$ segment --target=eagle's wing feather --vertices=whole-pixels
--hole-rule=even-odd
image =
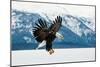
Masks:
[[[43,40],[46,36],[46,33],[48,32],[46,32],[48,29],[47,25],[45,20],[39,19],[38,18],[38,23],[35,23],[36,27],[33,28],[33,34],[37,41],[39,41],[39,42]]]
[[[60,16],[56,16],[58,17],[54,19],[56,20],[53,21],[53,23],[49,28],[49,32],[53,32],[56,33],[59,29],[61,27],[62,19]]]

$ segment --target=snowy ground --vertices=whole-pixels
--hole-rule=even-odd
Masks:
[[[25,50],[21,51],[23,50],[19,51],[12,51],[12,66],[21,65],[37,64],[53,63],[68,62],[72,62],[87,61],[94,61],[95,59],[95,48],[75,48],[73,49],[55,49],[55,53],[51,55],[50,55],[44,50]]]

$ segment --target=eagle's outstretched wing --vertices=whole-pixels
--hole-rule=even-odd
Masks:
[[[56,16],[58,17],[54,19],[56,20],[54,20],[52,25],[48,28],[48,27],[45,20],[39,19],[38,18],[38,23],[35,23],[36,27],[33,28],[33,34],[36,39],[38,42],[42,42],[42,39],[43,41],[46,37],[48,33],[53,34],[55,35],[56,33],[59,29],[61,27],[62,19],[60,16]]]
[[[54,19],[56,20],[54,20],[52,25],[49,27],[49,31],[50,33],[54,33],[54,34],[60,29],[62,21],[62,18],[60,16],[56,16],[58,17]]]
[[[44,40],[46,36],[46,34],[48,30],[48,28],[45,20],[39,19],[38,18],[38,23],[35,23],[36,26],[33,28],[33,34],[36,39],[38,42],[42,42],[42,40]]]

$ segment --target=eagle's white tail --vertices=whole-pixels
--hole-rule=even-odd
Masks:
[[[46,45],[46,41],[44,39],[38,46],[36,49],[38,49]]]

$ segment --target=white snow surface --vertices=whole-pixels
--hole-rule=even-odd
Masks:
[[[54,49],[55,53],[54,51],[54,54],[51,55],[43,49],[44,50],[24,50],[20,51],[22,50],[18,51],[12,51],[12,66],[20,65],[24,65],[37,64],[43,64],[54,63],[69,62],[73,62],[88,61],[95,61],[95,48],[76,48],[72,49]]]

